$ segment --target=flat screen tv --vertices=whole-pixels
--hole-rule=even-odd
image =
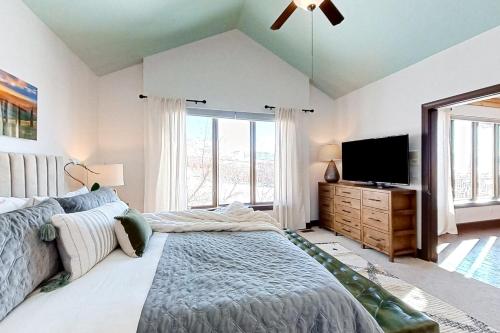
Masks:
[[[342,175],[344,180],[353,181],[409,185],[409,135],[406,135],[346,142],[342,143]]]

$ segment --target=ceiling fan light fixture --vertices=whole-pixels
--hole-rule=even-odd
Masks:
[[[319,7],[324,0],[293,0],[296,6],[305,10],[310,10],[311,6],[314,6],[311,8],[314,8]]]

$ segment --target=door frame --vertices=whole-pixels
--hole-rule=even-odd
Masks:
[[[436,262],[438,258],[437,249],[438,242],[437,227],[437,174],[437,113],[439,108],[450,107],[459,104],[483,98],[500,94],[500,84],[496,85],[461,94],[428,103],[422,105],[422,124],[421,145],[422,149],[421,178],[421,216],[422,230],[421,234],[422,248],[419,254],[420,259]]]

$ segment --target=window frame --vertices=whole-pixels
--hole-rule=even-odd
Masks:
[[[454,201],[455,208],[477,207],[493,205],[500,205],[500,159],[499,161],[500,153],[500,119],[495,119],[456,115],[451,116],[450,137],[450,144],[451,172],[453,197],[455,197],[455,181],[453,145],[454,134],[455,136],[453,122],[455,120],[469,121],[471,124],[471,150],[472,164],[471,177],[472,185],[471,194],[471,199],[467,200]],[[478,189],[478,123],[491,123],[494,125],[493,132],[494,137],[493,154],[493,186],[494,188],[493,197],[486,199],[477,197]]]
[[[190,209],[213,209],[226,206],[228,204],[219,204],[219,119],[227,119],[244,120],[250,122],[250,202],[243,203],[257,210],[273,210],[273,202],[257,202],[256,199],[257,172],[256,167],[256,122],[274,122],[274,118],[267,114],[262,115],[258,114],[254,117],[249,113],[239,113],[240,117],[235,116],[237,113],[225,111],[216,111],[196,109],[194,112],[190,109],[187,116],[204,117],[212,118],[212,170],[213,174],[212,181],[212,205],[196,206],[189,206]]]

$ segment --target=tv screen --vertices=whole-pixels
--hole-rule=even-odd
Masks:
[[[408,163],[409,153],[409,136],[407,135],[347,142],[342,143],[342,174],[344,180],[353,181],[404,184],[409,185],[409,167]]]

